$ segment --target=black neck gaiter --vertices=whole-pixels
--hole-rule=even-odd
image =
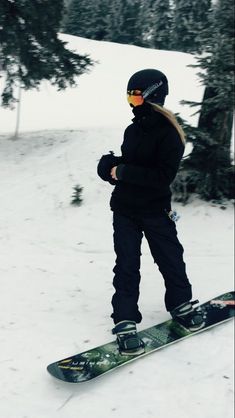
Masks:
[[[145,102],[142,105],[138,106],[132,108],[132,111],[136,118],[137,119],[142,119],[144,117],[149,116],[151,115],[153,110],[151,105],[149,103]]]

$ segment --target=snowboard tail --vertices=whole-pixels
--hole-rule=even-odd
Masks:
[[[213,299],[199,306],[203,314],[205,322],[205,326],[200,330],[192,332],[188,330],[172,319],[141,331],[138,334],[145,345],[145,352],[141,354],[133,356],[125,355],[120,354],[116,341],[111,342],[50,364],[47,368],[48,372],[54,377],[63,381],[73,383],[79,383],[91,380],[121,366],[176,342],[205,331],[217,325],[225,322],[234,317],[235,297],[234,292],[228,292]]]

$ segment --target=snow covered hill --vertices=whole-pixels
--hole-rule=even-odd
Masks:
[[[26,131],[46,129],[78,129],[82,127],[125,126],[129,121],[132,114],[126,101],[126,87],[128,79],[134,72],[144,68],[156,68],[166,73],[169,79],[170,93],[165,104],[176,112],[180,112],[182,116],[188,119],[194,111],[186,106],[182,107],[179,102],[183,99],[201,101],[203,90],[196,75],[196,70],[187,66],[196,62],[192,55],[184,53],[154,50],[128,45],[121,45],[108,42],[95,41],[62,34],[63,40],[67,41],[70,48],[84,54],[89,54],[96,64],[89,74],[82,75],[79,79],[77,88],[70,88],[62,92],[57,92],[55,88],[46,82],[42,84],[40,91],[35,90],[22,93],[21,118],[20,126],[22,131]],[[0,107],[0,132],[13,132],[16,116],[16,111],[5,110]],[[0,90],[1,84],[3,79],[0,79]],[[190,118],[195,121],[195,116]]]
[[[87,52],[101,63],[88,75],[81,76],[80,88],[57,94],[50,86],[45,86],[38,92],[24,93],[20,140],[14,141],[8,138],[13,129],[14,113],[1,109],[0,162],[0,184],[1,196],[0,229],[1,315],[0,339],[1,355],[0,416],[4,418],[125,418],[129,417],[144,418],[216,418],[233,416],[233,363],[232,323],[227,323],[209,332],[170,347],[93,382],[80,386],[67,385],[52,379],[46,372],[46,365],[55,360],[111,340],[110,300],[112,293],[112,269],[114,262],[112,242],[112,217],[108,203],[112,187],[102,182],[96,175],[96,164],[101,154],[112,149],[118,153],[124,127],[131,117],[125,98],[126,81],[132,72],[143,67],[157,66],[169,75],[172,93],[167,102],[167,106],[189,118],[190,111],[179,105],[181,99],[197,99],[203,93],[193,70],[186,67],[193,59],[188,55],[66,37],[81,52]],[[179,237],[184,245],[188,274],[194,287],[194,297],[203,301],[233,288],[233,207],[229,204],[224,208],[196,200],[187,206],[175,205],[181,216],[178,226]],[[164,289],[162,278],[152,260],[145,242],[142,251],[142,277],[140,305],[144,317],[140,329],[169,318],[163,302]],[[78,184],[84,188],[82,207],[70,205],[73,187]]]

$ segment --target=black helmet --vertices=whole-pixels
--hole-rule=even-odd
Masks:
[[[147,101],[162,105],[164,104],[166,95],[168,95],[169,90],[168,89],[168,81],[166,76],[162,72],[155,69],[144,69],[133,74],[128,83],[127,87],[127,91],[136,90],[141,90],[143,98]]]

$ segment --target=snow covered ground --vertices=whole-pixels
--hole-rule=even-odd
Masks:
[[[44,86],[40,92],[24,93],[22,110],[21,137],[15,141],[10,139],[16,113],[0,109],[0,188],[1,192],[0,231],[1,314],[0,319],[1,374],[0,393],[0,416],[4,418],[130,418],[199,418],[233,418],[233,323],[228,323],[196,337],[174,345],[120,369],[96,381],[80,385],[69,385],[52,379],[46,372],[46,365],[55,360],[109,341],[111,337],[110,301],[112,294],[112,269],[114,262],[112,239],[112,216],[108,204],[112,186],[102,182],[96,175],[96,165],[100,155],[112,149],[118,153],[124,127],[131,117],[125,98],[125,85],[130,74],[137,69],[154,66],[166,71],[172,84],[172,96],[168,97],[167,105],[189,119],[190,111],[177,102],[182,99],[197,99],[203,94],[193,70],[185,66],[193,60],[190,55],[149,50],[130,46],[84,40],[66,36],[82,52],[87,52],[101,63],[88,75],[82,76],[79,88],[57,94],[53,88]],[[202,302],[233,288],[233,208],[229,203],[226,208],[195,200],[189,206],[175,205],[181,216],[178,226],[179,237],[185,248],[185,259],[189,276],[194,288],[194,296]],[[143,245],[141,294],[140,305],[144,318],[139,330],[169,318],[163,303],[164,288],[161,276],[153,262],[145,241]],[[73,187],[78,184],[84,187],[82,207],[70,205]],[[95,87],[100,93],[99,100],[90,93]]]

